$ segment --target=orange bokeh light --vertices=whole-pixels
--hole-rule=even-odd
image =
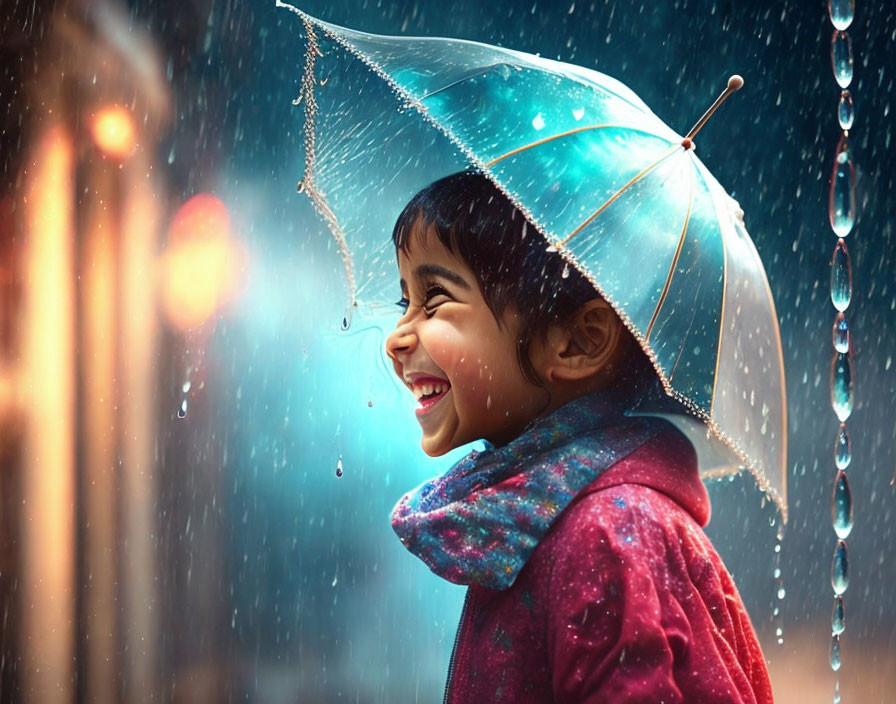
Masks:
[[[122,106],[112,105],[101,109],[93,116],[90,122],[90,130],[95,143],[105,155],[117,159],[124,159],[132,154],[136,145],[136,128],[131,112]]]
[[[169,230],[168,245],[160,260],[160,289],[162,306],[167,318],[178,328],[184,330],[199,326],[234,297],[240,283],[240,261],[244,255],[244,250],[232,236],[226,206],[217,198],[208,194],[200,194],[187,201],[177,212]]]

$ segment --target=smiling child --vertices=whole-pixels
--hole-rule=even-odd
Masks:
[[[563,261],[496,187],[481,174],[463,171],[431,184],[408,203],[392,231],[400,275],[402,317],[385,344],[397,375],[415,395],[424,451],[434,457],[475,440],[485,440],[485,451],[472,451],[444,474],[403,495],[393,511],[391,524],[405,546],[443,579],[469,586],[448,673],[445,700],[454,703],[505,702],[517,704],[772,702],[766,664],[748,616],[731,577],[703,531],[710,514],[709,498],[698,474],[695,450],[681,433],[663,419],[625,414],[659,383],[650,361],[612,308],[582,275]]]

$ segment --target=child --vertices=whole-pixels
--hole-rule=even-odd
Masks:
[[[400,273],[402,317],[385,344],[397,375],[415,394],[424,452],[434,457],[479,438],[487,441],[483,452],[472,451],[441,477],[428,481],[400,499],[391,522],[402,543],[441,577],[469,586],[448,671],[446,703],[577,704],[772,702],[764,657],[735,585],[702,529],[710,515],[709,497],[698,475],[695,450],[681,433],[661,418],[624,415],[659,380],[637,341],[590,283],[547,247],[506,197],[482,175],[465,171],[436,181],[414,197],[399,217],[393,232]]]

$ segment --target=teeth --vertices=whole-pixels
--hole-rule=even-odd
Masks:
[[[446,391],[449,387],[448,383],[440,382],[429,382],[422,384],[414,385],[412,391],[417,401],[419,401],[425,396],[429,396],[434,393],[438,394]]]

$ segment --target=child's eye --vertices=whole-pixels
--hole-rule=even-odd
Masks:
[[[403,297],[394,304],[399,307],[403,312],[406,312],[409,306],[409,298]]]
[[[432,315],[437,307],[441,304],[451,299],[450,295],[442,286],[431,286],[427,290],[421,307],[427,315]],[[448,300],[437,300],[443,298]],[[432,303],[435,299],[435,304]]]

